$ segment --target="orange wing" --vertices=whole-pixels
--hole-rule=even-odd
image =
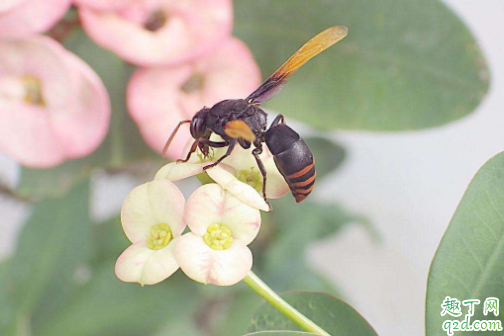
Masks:
[[[262,103],[272,98],[278,93],[288,80],[295,72],[312,58],[326,49],[343,39],[348,34],[348,29],[343,26],[335,26],[321,32],[306,43],[293,55],[274,73],[255,91],[246,99],[251,103]]]
[[[241,138],[249,142],[254,142],[256,138],[255,134],[253,132],[250,128],[244,121],[238,120],[233,120],[235,121],[230,121],[226,123],[225,128],[225,134],[232,138]]]

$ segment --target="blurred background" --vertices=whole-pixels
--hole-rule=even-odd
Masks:
[[[271,251],[262,255],[259,251],[256,262],[265,277],[273,282],[273,287],[280,291],[294,289],[328,290],[341,297],[361,313],[380,335],[423,335],[426,285],[430,264],[443,234],[470,180],[485,161],[502,150],[504,141],[502,130],[504,103],[504,41],[499,34],[504,28],[504,3],[499,0],[446,0],[445,4],[461,18],[473,34],[488,64],[491,79],[489,91],[480,103],[466,103],[474,108],[463,113],[468,115],[461,119],[448,117],[440,123],[406,121],[403,126],[375,127],[364,121],[360,131],[357,120],[350,121],[342,127],[355,130],[331,130],[324,139],[313,138],[317,160],[328,153],[331,158],[326,164],[330,166],[323,182],[318,184],[312,207],[307,206],[298,210],[289,196],[273,205],[278,214],[264,218],[267,223],[281,223],[281,229],[271,224],[274,234],[264,225],[263,241],[259,240],[257,247],[264,243]],[[124,241],[113,242],[109,235],[121,235],[116,216],[127,193],[144,180],[136,174],[102,169],[93,174],[91,196],[92,219],[95,223],[113,221],[112,228],[99,229],[101,240],[92,260],[91,265],[99,264],[103,254],[103,266],[77,266],[74,279],[89,292],[95,277],[102,269],[114,282],[110,261],[128,244]],[[0,260],[7,261],[15,255],[19,236],[32,212],[28,193],[10,194],[20,182],[22,173],[16,161],[0,152],[0,175],[4,185],[4,195],[0,197]],[[75,328],[78,318],[70,315],[85,314],[95,306],[91,299],[80,301],[75,298],[65,298],[54,308],[55,312],[68,309],[66,315],[55,314],[57,321],[53,326],[43,325],[44,313],[35,319],[35,326],[41,325],[42,334],[57,335],[62,328],[73,325],[65,335],[91,335],[118,330],[113,323],[121,324],[129,313],[111,314],[109,321],[100,327],[101,320],[97,315],[107,313],[105,309],[95,312],[96,318],[83,318],[86,323],[97,323],[89,329],[83,322]],[[306,264],[316,275],[289,265],[297,260],[282,259],[280,244],[294,244],[307,235],[314,222],[334,219],[336,215],[328,213],[325,218],[317,212],[316,204],[330,204],[334,211],[341,213],[333,227],[320,229],[308,243]],[[318,59],[314,59],[307,70],[292,79],[293,89],[286,88],[277,104],[265,107],[269,112],[290,114],[281,105],[293,94],[310,91],[313,78],[306,74],[317,71]],[[158,325],[152,333],[171,335],[179,328],[193,335],[204,329],[220,335],[226,335],[226,328],[220,329],[197,314],[193,321]],[[368,101],[358,107],[373,103],[373,98],[380,106],[375,118],[394,123],[387,113],[387,100],[380,99],[380,92],[363,82],[363,91],[357,85],[346,92],[350,99]],[[207,305],[217,312],[216,321],[226,321],[235,301],[222,303],[218,298],[225,295],[225,289],[198,288]],[[248,26],[240,26],[240,15],[235,20],[235,31],[249,46],[261,65],[267,50],[254,50],[259,42],[250,44]],[[377,37],[383,44],[380,50],[386,52],[388,39],[405,38],[399,32],[385,29],[387,39]],[[293,123],[307,136],[319,134],[314,127],[321,125],[303,125],[304,119]],[[303,221],[300,236],[294,235],[287,225],[300,215]],[[447,29],[442,40],[448,45],[455,44],[459,38],[455,30]],[[275,268],[300,281],[291,283],[270,271]],[[406,99],[391,102],[406,111],[410,108]],[[310,31],[301,38],[291,37],[298,45],[318,31]],[[467,87],[479,92],[484,84],[467,81]],[[349,40],[358,28],[336,19],[334,24],[347,24],[350,31]],[[269,64],[262,70],[264,77],[280,64]],[[419,113],[423,107],[430,109],[434,105],[413,101],[420,107],[412,109]],[[411,36],[420,45],[433,36]],[[412,78],[418,72],[436,70],[434,65],[432,69],[410,69]],[[344,68],[348,55],[334,61]],[[128,288],[116,295],[142,295],[135,292],[131,294]],[[423,90],[415,83],[411,89],[414,94]],[[409,88],[406,79],[401,85],[404,94]],[[331,113],[321,106],[324,117],[331,118]],[[229,334],[235,331],[246,331],[246,327],[236,326]],[[336,80],[345,85],[345,72]],[[352,106],[342,105],[342,109],[349,114]],[[399,11],[382,20],[393,20]],[[439,99],[440,111],[444,108],[444,99]],[[234,290],[238,298],[246,291]],[[397,129],[402,132],[372,132]],[[312,281],[311,277],[323,278],[320,282]],[[196,326],[189,332],[186,323]],[[80,249],[78,239],[72,248]],[[297,111],[292,116],[295,120],[301,112]],[[440,56],[431,55],[434,63]],[[384,75],[383,87],[389,83]],[[359,10],[348,11],[358,16]],[[359,54],[359,49],[347,52]],[[343,6],[341,17],[348,8]],[[250,298],[252,307],[257,303]],[[304,212],[297,216],[295,210]],[[358,58],[352,66],[358,66]],[[60,253],[72,253],[71,249]],[[151,307],[147,301],[143,307]],[[334,50],[333,57],[340,55]],[[442,84],[449,85],[450,79]]]

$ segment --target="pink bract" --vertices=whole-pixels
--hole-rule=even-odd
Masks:
[[[46,31],[53,27],[65,14],[71,5],[71,0],[9,0],[5,3],[0,4],[0,35],[27,35],[35,33],[41,33]]]
[[[174,65],[193,60],[212,51],[223,41],[229,37],[232,29],[232,0],[137,0],[128,1],[112,10],[99,10],[85,6],[81,6],[79,11],[83,26],[90,37],[103,47],[114,52],[124,59],[136,65],[147,66]]]
[[[0,2],[0,15],[9,11],[27,1],[28,0],[2,0],[4,1]]]
[[[98,10],[110,10],[122,7],[126,4],[130,3],[135,0],[74,0],[75,5],[87,7]]]
[[[149,146],[160,153],[170,134],[180,121],[191,118],[198,111],[205,106],[210,107],[221,100],[243,98],[247,96],[260,85],[261,79],[260,71],[250,51],[246,45],[236,38],[231,38],[217,50],[210,55],[195,62],[174,68],[148,68],[136,70],[129,84],[127,97],[129,112],[139,127],[142,135]],[[184,124],[177,134],[167,154],[172,158],[179,158],[190,136],[189,127]]]
[[[0,122],[0,149],[25,166],[41,168],[55,166],[66,160],[78,158],[88,155],[98,147],[107,133],[110,116],[110,103],[106,89],[97,75],[88,65],[50,38],[42,36],[34,36],[29,38],[13,37],[5,37],[0,40]]]

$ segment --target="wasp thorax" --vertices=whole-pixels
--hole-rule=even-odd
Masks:
[[[162,224],[152,225],[150,233],[148,237],[147,245],[150,249],[154,250],[158,250],[166,247],[173,238],[170,226],[164,223]]]
[[[254,167],[249,168],[251,169],[245,169],[238,172],[236,177],[242,182],[243,182],[249,185],[255,189],[256,191],[261,192],[262,190],[263,179],[261,174],[259,170]]]
[[[215,250],[225,250],[232,246],[231,245],[233,241],[232,232],[230,228],[223,224],[216,223],[209,226],[206,232],[203,237],[204,242],[210,247]]]
[[[45,105],[44,98],[42,92],[42,86],[40,80],[37,78],[29,76],[25,76],[21,78],[25,90],[24,101],[31,104],[36,105],[41,105],[41,106]]]
[[[157,11],[152,12],[144,24],[144,28],[152,32],[158,31],[160,29],[165,25],[168,19],[168,17],[165,12],[164,12],[160,10],[155,10]]]

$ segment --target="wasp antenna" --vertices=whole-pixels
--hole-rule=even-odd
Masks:
[[[189,123],[192,121],[190,120],[184,120],[180,122],[179,123],[171,134],[166,143],[163,149],[162,153],[162,157],[166,157],[167,152],[170,145],[175,136],[179,129],[183,124]]]

